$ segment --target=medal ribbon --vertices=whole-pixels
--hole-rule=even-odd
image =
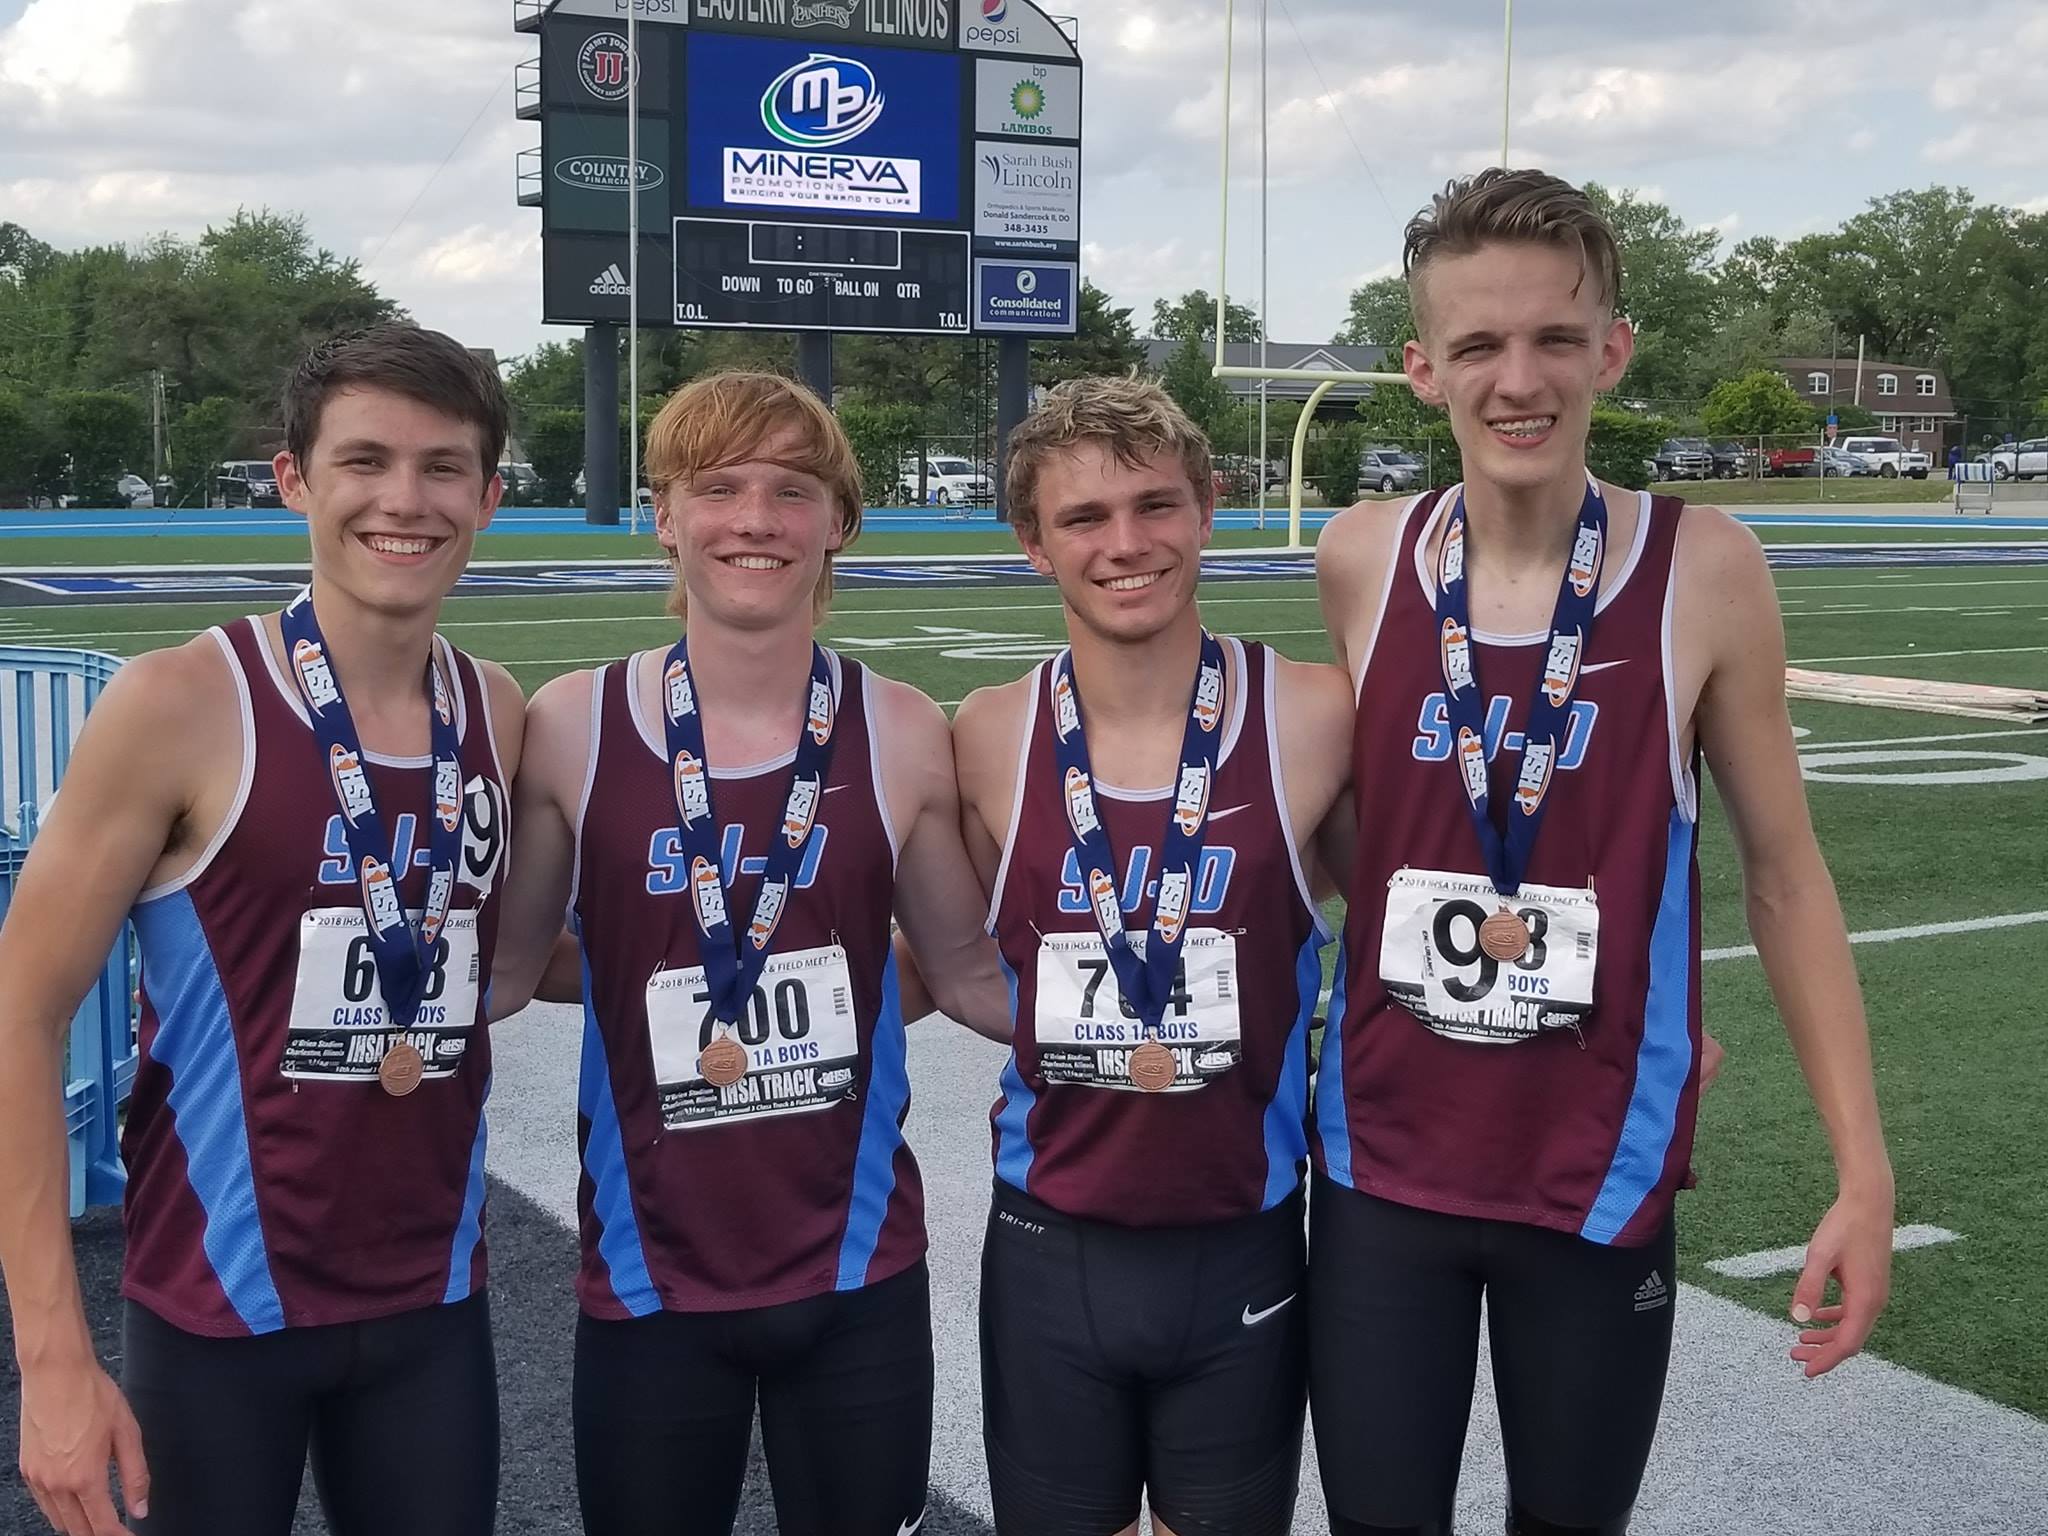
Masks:
[[[1054,661],[1051,678],[1056,762],[1078,869],[1123,998],[1135,1009],[1145,1033],[1157,1031],[1171,997],[1201,856],[1218,751],[1224,691],[1224,659],[1221,644],[1204,629],[1198,668],[1166,828],[1159,847],[1158,894],[1142,961],[1130,943],[1118,895],[1117,864],[1107,831],[1099,816],[1081,716],[1081,700],[1069,650]]]
[[[702,938],[700,948],[712,1018],[728,1026],[736,1022],[747,1005],[768,956],[769,945],[793,887],[795,875],[815,819],[831,758],[836,714],[830,672],[824,651],[814,641],[804,730],[799,735],[782,824],[772,839],[746,934],[737,934],[728,914],[727,883],[722,872],[719,827],[712,805],[709,767],[684,636],[669,651],[662,678],[662,700],[678,823],[679,847],[688,864],[692,897]]]
[[[1490,880],[1503,898],[1511,900],[1520,889],[1545,812],[1554,763],[1565,742],[1581,661],[1592,631],[1607,534],[1605,504],[1590,477],[1556,604],[1541,673],[1525,720],[1522,764],[1503,836],[1490,811],[1484,698],[1477,676],[1466,580],[1466,523],[1463,493],[1449,511],[1437,572],[1438,640],[1455,758]]]
[[[281,613],[281,627],[295,680],[317,739],[327,759],[346,844],[355,867],[376,973],[393,1028],[410,1029],[430,978],[432,953],[452,901],[462,828],[462,774],[452,700],[446,680],[430,656],[424,679],[430,705],[434,804],[428,816],[430,866],[428,894],[420,923],[414,924],[399,894],[405,870],[385,862],[401,856],[388,835],[373,793],[356,726],[327,656],[309,585]]]

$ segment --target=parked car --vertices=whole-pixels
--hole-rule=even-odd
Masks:
[[[117,490],[131,510],[151,508],[155,505],[155,495],[150,483],[134,473],[124,473],[117,482]]]
[[[1925,479],[1931,467],[1931,456],[1923,451],[1906,449],[1897,438],[1883,436],[1845,436],[1836,445],[1838,449],[1862,459],[1881,477],[1894,478],[1902,475],[1917,479]]]
[[[1424,465],[1412,455],[1403,451],[1391,449],[1368,449],[1361,455],[1359,471],[1360,488],[1389,492],[1414,490],[1419,486],[1424,474]]]
[[[1809,476],[1818,474],[1820,449],[1815,446],[1770,449],[1766,456],[1766,472],[1774,476]]]
[[[1875,476],[1878,472],[1868,460],[1837,447],[1830,446],[1821,449],[1824,476]]]
[[[283,507],[283,501],[272,462],[267,460],[248,460],[223,462],[216,477],[216,492],[222,507]]]
[[[932,455],[925,458],[925,490],[930,500],[941,506],[992,504],[995,497],[992,479],[966,458],[948,455]],[[914,454],[900,461],[897,494],[904,505],[918,505],[919,475],[917,458]]]
[[[1988,455],[1996,479],[2031,479],[2037,476],[2048,476],[2048,436],[1999,446]]]
[[[1716,478],[1745,478],[1752,472],[1753,456],[1747,447],[1732,441],[1711,443],[1709,450],[1713,461],[1713,473]]]
[[[507,505],[531,505],[538,494],[540,480],[531,463],[508,462],[497,465],[497,469],[504,486],[503,503]]]
[[[1708,479],[1714,472],[1714,459],[1708,444],[1702,439],[1666,439],[1654,457],[1659,479],[1665,481],[1684,479]]]

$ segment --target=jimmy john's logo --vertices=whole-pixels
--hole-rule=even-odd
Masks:
[[[365,772],[357,755],[336,742],[330,748],[330,772],[343,813],[352,825],[372,809],[372,796]]]
[[[451,869],[434,871],[430,881],[427,903],[422,922],[422,933],[429,944],[437,940],[450,906],[456,873]]]
[[[664,701],[669,720],[676,722],[695,711],[694,692],[686,664],[679,657],[669,663],[664,676]]]
[[[706,772],[702,761],[685,749],[678,751],[673,764],[674,788],[679,811],[686,826],[694,825],[698,819],[710,815],[711,807]]]
[[[292,654],[293,667],[308,706],[316,714],[340,700],[340,693],[320,642],[302,638],[294,643]]]
[[[1465,525],[1462,517],[1453,522],[1446,534],[1441,556],[1440,571],[1440,585],[1449,586],[1461,581],[1464,575],[1465,553]]]
[[[397,889],[389,867],[372,855],[362,858],[360,879],[366,913],[374,931],[381,933],[401,925],[404,920]]]
[[[699,925],[707,934],[726,924],[727,920],[723,889],[718,869],[708,860],[699,855],[692,861],[690,879]]]
[[[452,724],[454,716],[450,694],[439,668],[435,667],[431,669],[433,706],[439,720],[443,725]]]
[[[1468,630],[1449,617],[1443,620],[1441,632],[1442,667],[1447,687],[1454,693],[1461,692],[1475,682]]]
[[[1064,793],[1068,818],[1077,838],[1086,838],[1098,830],[1100,826],[1088,774],[1077,766],[1067,768],[1064,785]]]
[[[1205,664],[1199,672],[1194,696],[1193,709],[1194,718],[1205,732],[1213,732],[1220,721],[1224,682],[1221,668],[1213,664]]]
[[[1582,598],[1589,596],[1597,584],[1602,554],[1602,540],[1598,529],[1583,526],[1577,533],[1568,570],[1568,579],[1575,593]]]
[[[437,759],[435,763],[435,783],[436,813],[444,829],[452,832],[459,826],[463,811],[462,776],[460,761],[453,759]]]
[[[1183,765],[1178,778],[1173,815],[1175,823],[1182,835],[1192,837],[1200,830],[1204,823],[1209,802],[1211,775],[1206,764]]]
[[[1553,706],[1562,707],[1571,694],[1579,672],[1582,638],[1580,631],[1553,636],[1546,658],[1541,685],[1545,697]]]
[[[814,742],[821,746],[825,745],[832,733],[834,712],[831,689],[824,681],[813,680],[810,692],[807,724]]]
[[[1487,794],[1487,767],[1484,745],[1478,733],[1467,727],[1461,727],[1458,732],[1457,750],[1460,767],[1468,797],[1475,803],[1482,802]]]
[[[1190,871],[1176,868],[1161,876],[1155,909],[1154,930],[1162,943],[1170,946],[1176,942],[1186,918],[1191,887]]]
[[[783,835],[788,845],[793,848],[801,847],[812,830],[820,797],[820,781],[815,777],[795,779],[792,785],[784,816]]]
[[[1542,803],[1553,771],[1556,756],[1555,741],[1531,741],[1526,745],[1515,791],[1516,802],[1524,816],[1533,816]]]
[[[1114,884],[1109,875],[1099,869],[1091,869],[1088,878],[1089,898],[1102,933],[1113,934],[1122,930],[1123,919]]]
[[[755,909],[747,931],[748,940],[757,951],[767,947],[780,920],[789,891],[788,880],[771,884],[764,884],[757,899]]]
[[[1079,727],[1078,705],[1070,676],[1063,670],[1055,676],[1053,687],[1054,722],[1058,738],[1063,742]]]

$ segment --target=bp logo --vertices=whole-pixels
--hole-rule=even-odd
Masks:
[[[610,31],[600,31],[592,35],[580,49],[577,62],[578,78],[585,89],[599,100],[616,101],[626,98],[637,73],[624,35]]]
[[[851,141],[877,123],[886,102],[869,67],[857,60],[815,52],[773,79],[761,98],[761,119],[768,132],[784,144],[810,149],[830,147]]]
[[[1046,99],[1043,87],[1033,80],[1022,80],[1015,85],[1010,95],[1011,109],[1017,117],[1026,121],[1032,121],[1039,117],[1045,109]]]

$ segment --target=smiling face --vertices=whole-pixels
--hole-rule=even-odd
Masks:
[[[1036,523],[1017,525],[1020,542],[1034,567],[1057,583],[1072,626],[1077,624],[1108,640],[1131,643],[1164,631],[1194,603],[1201,549],[1209,542],[1214,512],[1208,496],[1192,482],[1181,458],[1167,447],[1136,456],[1136,463],[1125,463],[1100,439],[1082,439],[1046,453],[1035,474]]]
[[[486,474],[480,428],[404,394],[368,386],[342,388],[326,398],[305,454],[282,453],[273,461],[285,503],[308,520],[313,568],[321,585],[377,612],[408,614],[433,605],[453,587],[470,557],[476,535],[493,518],[503,486],[494,472]]]
[[[808,627],[814,622],[814,600],[824,588],[827,555],[844,544],[839,501],[824,478],[795,466],[802,449],[801,433],[788,428],[765,441],[754,458],[678,476],[656,492],[656,537],[675,560],[689,614],[740,628],[760,629],[799,621]]]
[[[1419,398],[1448,410],[1469,481],[1525,490],[1582,476],[1593,398],[1619,381],[1633,353],[1633,336],[1628,323],[1615,317],[1576,249],[1558,244],[1498,240],[1464,254],[1436,256],[1416,278],[1415,306],[1422,337],[1404,348],[1404,367]]]

